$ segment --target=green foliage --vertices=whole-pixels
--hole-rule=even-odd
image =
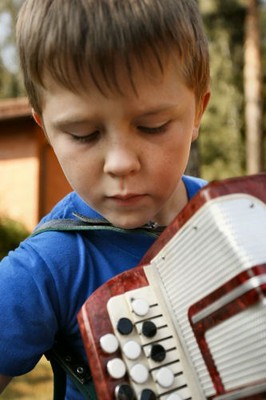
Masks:
[[[19,65],[15,43],[15,31],[16,17],[19,9],[23,2],[23,0],[1,0],[0,5],[0,98],[11,98],[25,95],[24,84],[23,86],[22,78],[19,72]]]
[[[245,10],[237,0],[214,0],[208,1],[202,0],[202,13],[210,47],[211,75],[211,88],[212,94],[209,106],[203,120],[199,142],[201,159],[201,175],[208,180],[221,179],[231,176],[242,175],[244,171],[245,156],[243,135],[244,129],[244,108],[243,85],[243,45],[244,39],[243,22],[245,15]]]
[[[0,59],[0,99],[9,98],[15,98],[21,96],[25,96],[25,92],[22,80],[19,74],[11,72],[6,68],[2,64]]]
[[[0,220],[0,260],[11,250],[15,249],[19,244],[22,241],[30,234],[25,227],[20,223],[5,217],[1,217]]]
[[[245,102],[243,86],[244,78],[243,73],[245,32],[244,25],[247,9],[247,0],[199,0],[205,27],[209,41],[211,64],[211,88],[212,94],[211,101],[203,120],[199,142],[201,165],[201,175],[208,180],[217,179],[222,179],[229,176],[241,175],[246,173],[245,164],[245,123],[244,112]],[[264,77],[263,93],[264,101],[266,97],[266,11],[266,2],[261,0],[259,10],[262,58]],[[266,130],[266,114],[264,120],[264,134]],[[264,143],[264,153],[266,156],[266,137]]]

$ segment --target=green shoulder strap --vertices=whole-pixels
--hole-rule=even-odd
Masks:
[[[125,229],[116,227],[104,219],[99,219],[89,218],[77,213],[72,213],[77,219],[53,219],[46,222],[36,228],[33,232],[31,236],[35,236],[41,233],[48,231],[75,231],[104,230],[108,230],[128,234],[134,232],[144,233],[156,238],[161,234],[165,227],[158,226],[156,223],[151,222],[139,228],[133,229]]]

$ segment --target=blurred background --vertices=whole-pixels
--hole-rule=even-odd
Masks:
[[[266,95],[265,85],[266,73],[266,0],[198,0],[209,42],[211,60],[212,98],[203,120],[199,139],[193,146],[187,172],[211,180],[256,173],[266,171],[266,141],[265,137],[266,119],[263,107]],[[0,0],[0,182],[0,258],[13,248],[30,232],[41,217],[64,195],[71,190],[62,173],[51,148],[36,125],[32,120],[19,69],[15,41],[15,23],[18,10],[24,0]],[[52,378],[48,363],[43,358],[35,370],[26,376],[16,379],[0,398],[7,399],[52,399]]]

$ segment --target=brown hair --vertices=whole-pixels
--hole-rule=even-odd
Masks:
[[[101,91],[103,81],[107,86],[119,88],[116,72],[116,59],[124,63],[129,79],[133,85],[134,80],[132,69],[132,58],[144,66],[147,55],[154,57],[162,71],[163,69],[163,55],[176,54],[180,63],[180,70],[186,83],[195,93],[198,101],[206,91],[209,84],[209,65],[208,46],[195,0],[25,0],[20,11],[17,24],[17,41],[24,80],[30,102],[37,113],[41,114],[41,90],[45,87],[44,79],[47,75],[65,87],[75,91],[75,85],[83,86],[84,73],[89,75]]]

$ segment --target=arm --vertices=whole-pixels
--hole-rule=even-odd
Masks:
[[[11,381],[12,377],[1,375],[0,376],[0,394],[2,393],[10,381]]]
[[[23,245],[17,249],[10,255],[2,260],[0,264],[0,366],[0,393],[2,393],[10,381],[12,376],[22,375],[33,369],[45,351],[53,346],[54,338],[58,326],[54,310],[51,304],[50,292],[54,290],[52,277],[46,265],[34,250],[30,252],[25,241]],[[28,266],[25,262],[28,256]]]

